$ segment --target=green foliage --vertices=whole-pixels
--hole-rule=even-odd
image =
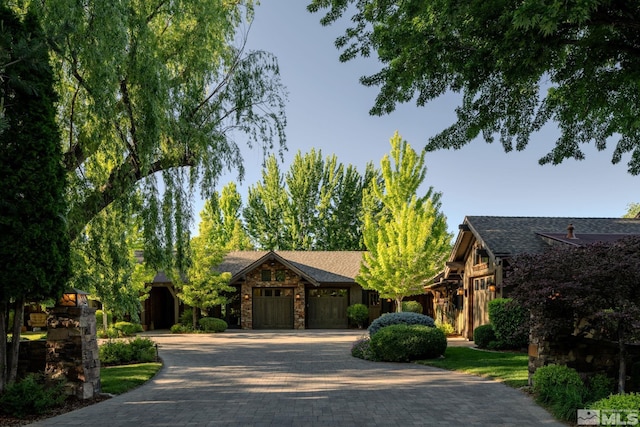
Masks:
[[[103,316],[104,314],[103,310],[96,310],[96,322],[98,330],[103,328],[104,320]],[[111,312],[107,312],[107,324],[112,326],[113,322],[113,315]]]
[[[180,323],[172,325],[169,332],[177,334],[188,333],[194,332],[190,321],[188,325],[181,323]]]
[[[445,322],[436,321],[435,324],[438,329],[442,330],[443,333],[447,336],[449,336],[455,334],[455,330],[454,326],[449,323]]]
[[[488,302],[489,319],[495,333],[496,340],[499,341],[501,348],[519,348],[524,347],[529,343],[528,316],[528,312],[511,299],[505,298],[498,298]]]
[[[192,326],[193,320],[193,309],[191,308],[187,308],[180,314],[179,319],[180,324],[187,326]]]
[[[613,394],[608,397],[595,402],[589,406],[590,409],[607,410],[622,410],[637,411],[640,407],[640,393],[631,392],[626,394]]]
[[[114,323],[113,327],[115,330],[119,331],[119,335],[125,337],[134,336],[135,334],[143,331],[142,325],[135,323],[122,321]]]
[[[357,340],[352,346],[351,351],[351,356],[366,360],[375,360],[375,357],[372,352],[370,346],[370,338],[366,336]]]
[[[607,397],[613,393],[615,384],[615,380],[611,378],[604,374],[600,373],[590,377],[588,381],[588,389],[587,400],[590,402],[598,401]]]
[[[405,312],[412,312],[420,314],[424,313],[423,312],[423,308],[421,304],[419,302],[415,301],[403,301],[402,304],[402,311]]]
[[[480,137],[491,143],[498,137],[506,152],[525,149],[532,133],[539,132],[548,121],[556,121],[561,133],[555,146],[540,162],[557,164],[568,158],[583,159],[582,145],[594,143],[599,150],[605,150],[608,141],[617,140],[612,159],[615,164],[629,153],[628,171],[635,175],[640,173],[640,150],[636,121],[639,104],[637,96],[637,71],[640,61],[636,51],[638,36],[636,24],[640,19],[640,8],[625,2],[538,0],[523,1],[507,0],[488,6],[484,0],[432,2],[421,0],[379,2],[372,0],[312,0],[308,8],[312,13],[326,8],[326,15],[319,21],[324,25],[332,24],[346,13],[353,14],[344,35],[337,38],[335,44],[341,51],[340,61],[349,61],[359,56],[376,58],[382,69],[359,79],[363,85],[380,87],[371,115],[389,114],[398,105],[415,99],[417,105],[422,106],[450,91],[462,94],[461,104],[456,109],[457,121],[429,140],[428,150],[458,148]]]
[[[217,332],[215,333],[224,332],[228,327],[227,323],[223,319],[208,317],[204,317],[199,320],[199,325],[202,330],[206,332]]]
[[[419,325],[396,324],[385,327],[379,330],[376,334],[371,336],[370,343],[370,348],[376,360],[395,362],[408,362],[414,360],[434,358],[440,356],[445,352],[447,345],[446,337],[442,331],[434,327]]]
[[[29,374],[23,379],[8,385],[5,390],[0,396],[0,413],[20,418],[30,415],[42,414],[47,410],[63,403],[67,396],[64,392],[64,382],[45,383],[44,377],[39,374]]]
[[[630,203],[628,206],[627,212],[623,215],[623,218],[636,218],[639,214],[640,216],[640,203]]]
[[[423,325],[429,327],[435,327],[435,322],[431,317],[424,315],[411,312],[401,312],[399,313],[386,313],[374,320],[368,328],[369,334],[372,337],[383,328],[388,326],[397,324],[416,325]]]
[[[473,334],[473,338],[474,342],[478,347],[483,349],[488,348],[491,342],[495,342],[496,338],[494,330],[493,325],[489,324],[485,324],[475,328]]]
[[[100,345],[99,350],[99,355],[101,364],[106,365],[119,365],[133,363],[151,362],[156,360],[156,351],[155,344],[151,339],[137,337],[129,340],[110,340]]]
[[[352,320],[359,328],[362,328],[369,319],[369,310],[367,306],[361,303],[357,303],[347,307],[347,314],[348,318]]]
[[[537,401],[549,407],[553,415],[564,421],[574,421],[577,409],[584,407],[585,385],[577,372],[573,369],[563,365],[549,365],[538,368],[533,375],[533,388]]]
[[[424,150],[418,155],[405,140],[396,132],[390,141],[391,147],[391,155],[385,155],[381,161],[380,183],[377,179],[372,180],[369,190],[365,191],[363,203],[364,209],[364,222],[363,235],[366,248],[361,269],[355,280],[364,288],[376,290],[384,298],[391,298],[395,300],[397,309],[401,310],[402,299],[406,296],[423,293],[422,284],[436,275],[449,252],[451,236],[447,231],[446,218],[440,211],[440,193],[434,192],[431,186],[423,197],[417,197],[417,190],[424,180],[426,173],[424,162],[425,154]]]

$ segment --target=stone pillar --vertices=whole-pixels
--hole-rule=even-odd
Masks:
[[[49,379],[65,379],[67,394],[74,395],[80,399],[89,399],[95,397],[100,391],[100,371],[99,352],[97,343],[95,309],[86,306],[72,307],[63,307],[57,306],[49,311],[47,322],[48,323],[46,365],[45,373]]]

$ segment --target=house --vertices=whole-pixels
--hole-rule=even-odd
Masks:
[[[437,276],[432,284],[425,286],[425,291],[433,295],[435,316],[450,322],[461,335],[472,340],[475,327],[488,323],[488,302],[493,299],[507,296],[501,285],[505,274],[505,269],[513,257],[523,253],[540,253],[551,245],[574,245],[579,246],[600,241],[613,241],[625,236],[640,235],[640,219],[606,218],[530,217],[467,216],[459,227],[459,231],[454,246],[442,273]]]
[[[335,329],[348,327],[347,308],[350,304],[363,303],[369,307],[371,320],[392,309],[387,301],[381,301],[376,292],[363,290],[354,280],[359,271],[363,253],[359,251],[238,251],[228,253],[217,269],[221,272],[228,272],[232,275],[230,285],[236,289],[230,296],[230,302],[223,308],[218,308],[213,315],[225,319],[231,328],[254,329]],[[152,329],[165,329],[176,323],[183,308],[173,286],[164,274],[158,273],[150,285],[149,298],[145,301],[142,316],[143,326]]]

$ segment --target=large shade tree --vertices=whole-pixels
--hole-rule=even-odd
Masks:
[[[441,193],[435,192],[433,187],[429,187],[424,195],[419,197],[417,193],[426,176],[425,152],[417,153],[396,133],[391,139],[391,154],[384,156],[381,162],[381,184],[376,180],[372,181],[371,191],[364,192],[364,224],[363,233],[366,249],[360,271],[355,280],[365,288],[378,291],[381,297],[395,299],[397,311],[402,311],[402,301],[404,297],[423,293],[423,286],[439,272],[450,249],[451,236],[447,230],[446,218],[440,210]]]
[[[488,143],[497,136],[506,151],[525,149],[532,134],[552,120],[562,131],[553,149],[539,162],[557,164],[568,158],[583,159],[583,144],[593,143],[598,150],[604,150],[609,142],[615,142],[612,161],[618,164],[626,153],[632,153],[627,164],[630,174],[640,174],[640,89],[637,83],[640,76],[640,3],[633,1],[586,0],[569,2],[558,0],[455,1],[403,0],[312,0],[309,11],[327,11],[320,23],[329,26],[345,14],[352,14],[351,25],[335,43],[341,51],[340,60],[347,61],[360,56],[376,56],[382,66],[378,72],[360,78],[363,85],[379,87],[379,93],[370,112],[376,115],[388,114],[399,104],[414,100],[419,107],[450,91],[462,93],[462,104],[456,109],[457,121],[429,140],[428,149],[459,148],[481,135]]]
[[[237,169],[239,176],[243,174],[240,140],[266,151],[283,148],[284,141],[284,105],[286,94],[280,82],[277,61],[272,55],[259,51],[247,51],[244,46],[254,7],[254,1],[183,0],[150,2],[131,0],[112,2],[52,0],[37,3],[48,38],[58,83],[60,98],[58,118],[62,128],[65,167],[70,181],[68,222],[70,239],[76,239],[96,215],[116,200],[123,206],[141,193],[143,202],[140,212],[145,248],[145,261],[151,264],[161,264],[170,257],[186,258],[193,195],[198,187],[205,198],[211,196],[220,175],[226,169]]]
[[[0,287],[0,393],[16,376],[20,336],[25,302],[58,297],[64,289],[69,273],[69,243],[64,215],[67,209],[64,195],[66,181],[61,162],[60,136],[56,121],[54,82],[45,40],[36,16],[30,12],[22,20],[2,3],[0,7],[0,50],[7,61],[0,69],[0,99],[4,100],[5,129],[0,135],[0,273],[2,280]],[[14,322],[11,326],[12,346],[8,363],[7,357],[8,313],[11,307],[14,311]]]

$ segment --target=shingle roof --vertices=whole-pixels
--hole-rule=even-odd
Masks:
[[[565,235],[569,224],[573,224],[575,236],[580,240],[580,235],[620,235],[640,235],[640,219],[614,218],[547,217],[509,217],[487,216],[467,216],[464,221],[472,230],[475,236],[483,242],[483,246],[498,256],[512,256],[522,253],[538,253],[549,247],[541,237],[540,234],[555,235]]]
[[[276,251],[272,252],[266,251],[235,251],[228,254],[217,269],[222,272],[230,272],[234,277],[265,257],[271,254],[280,258],[294,267],[314,281],[320,283],[353,283],[355,277],[358,273],[364,252],[360,251]]]

